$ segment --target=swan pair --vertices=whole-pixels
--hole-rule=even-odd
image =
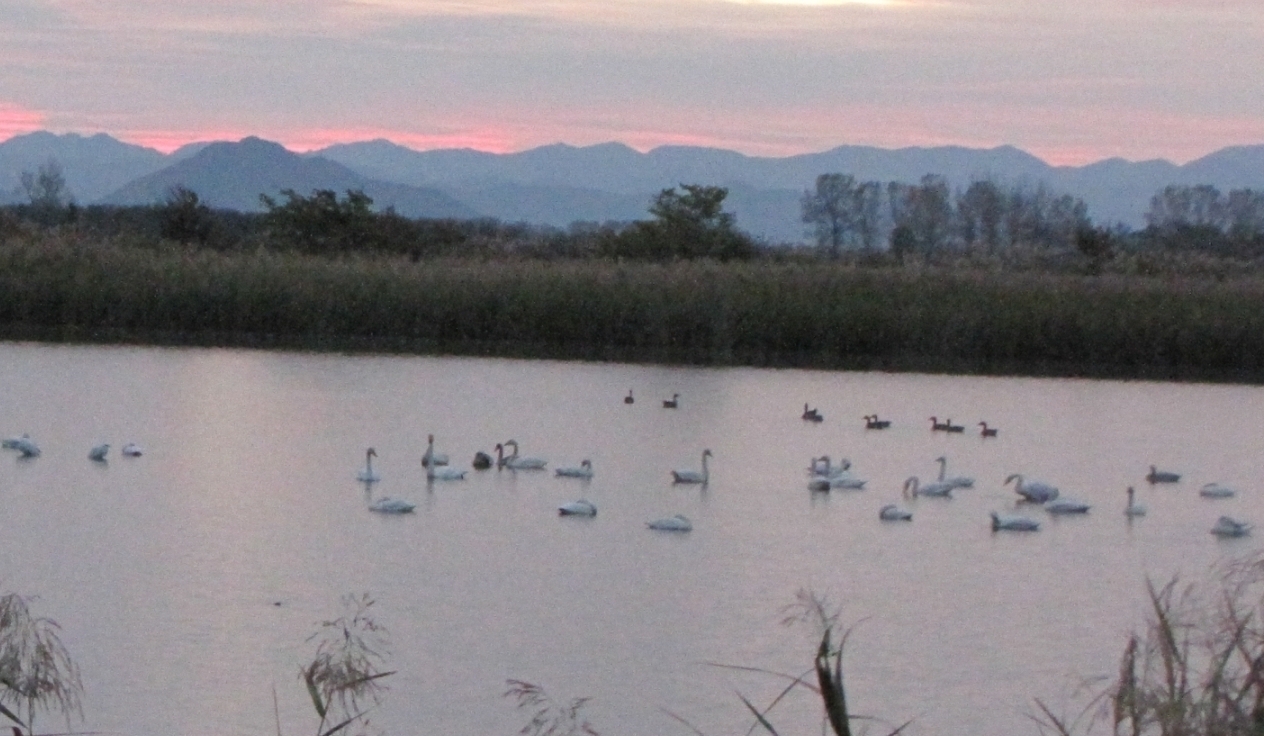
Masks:
[[[913,476],[906,480],[903,486],[903,495],[907,498],[915,498],[919,496],[946,498],[951,498],[951,492],[957,487],[948,483],[933,482],[922,486],[917,477]]]
[[[501,468],[507,468],[515,470],[536,470],[543,469],[547,463],[545,459],[534,457],[520,457],[519,452],[519,446],[517,440],[511,439],[502,444],[497,444],[495,448],[497,455],[497,466]],[[508,457],[504,455],[505,448],[512,445],[513,452]]]
[[[673,479],[673,483],[680,484],[696,484],[707,485],[709,481],[709,471],[707,463],[707,458],[713,456],[711,450],[705,448],[701,456],[701,472],[690,469],[679,469],[670,471]]]

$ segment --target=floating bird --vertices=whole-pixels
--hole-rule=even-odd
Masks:
[[[597,511],[596,506],[592,503],[582,499],[564,504],[557,509],[560,516],[582,516],[591,517],[596,515]]]
[[[12,448],[18,450],[21,456],[27,458],[36,457],[40,455],[41,451],[37,444],[25,433],[22,437],[14,438]]]
[[[1150,484],[1167,483],[1172,483],[1179,482],[1180,478],[1179,474],[1166,471],[1158,471],[1155,465],[1150,465],[1150,472],[1146,475],[1146,479]]]
[[[434,451],[433,442],[428,445],[427,451],[423,455],[421,461],[423,467],[429,467],[432,465],[445,466],[449,464],[449,456],[445,453],[437,453]]]
[[[1202,497],[1216,499],[1231,498],[1236,494],[1236,490],[1230,487],[1214,482],[1205,484],[1200,490],[1198,494]]]
[[[673,483],[684,484],[699,484],[706,485],[709,481],[709,472],[707,462],[707,458],[713,456],[709,449],[704,449],[701,458],[701,464],[702,468],[701,472],[690,469],[679,469],[670,471],[673,479]]]
[[[560,477],[593,478],[593,472],[591,460],[583,459],[579,467],[563,467],[555,469],[555,476]]]
[[[849,470],[851,466],[851,462],[847,459],[843,458],[838,465],[833,465],[829,455],[825,455],[818,458],[812,458],[811,463],[808,470],[810,474],[818,476],[831,477],[843,474]]]
[[[943,483],[947,483],[959,488],[971,488],[974,484],[974,479],[970,477],[959,476],[953,477],[945,477],[947,460],[945,456],[940,456],[935,460],[940,466],[938,477],[938,482]]]
[[[945,421],[944,431],[951,433],[964,433],[964,425],[956,425],[952,424],[952,420],[949,419]]]
[[[388,497],[383,497],[374,501],[369,504],[369,510],[377,513],[396,514],[409,513],[413,512],[415,508],[415,504],[399,499]]]
[[[1212,534],[1222,537],[1241,537],[1247,535],[1250,531],[1251,525],[1247,523],[1228,516],[1221,516],[1211,530]]]
[[[1004,485],[1014,482],[1014,488],[1024,501],[1031,503],[1045,503],[1057,498],[1059,492],[1057,488],[1049,484],[1038,481],[1027,482],[1022,474],[1013,474],[1006,478]]]
[[[662,404],[663,408],[667,408],[674,409],[678,408],[678,404],[679,394],[674,393],[671,399],[663,400]]]
[[[481,451],[477,451],[472,462],[472,467],[477,470],[484,470],[492,467],[493,461],[490,455]]]
[[[910,511],[903,509],[894,504],[887,504],[880,509],[879,516],[880,520],[885,521],[912,521],[912,512]]]
[[[374,448],[371,447],[366,450],[366,462],[364,467],[356,475],[357,480],[367,483],[372,483],[380,481],[380,475],[373,470],[372,463],[372,458],[377,456]]]
[[[804,406],[804,410],[801,418],[806,421],[819,422],[823,422],[823,417],[816,408],[809,409],[809,404],[805,403]]]
[[[888,420],[880,420],[877,414],[867,415],[864,418],[866,422],[866,429],[871,429],[880,430],[889,428],[892,423]]]
[[[981,428],[980,435],[985,438],[998,436],[998,429],[987,426],[989,425],[984,421],[982,421],[977,424]]]
[[[120,452],[123,456],[132,457],[140,457],[143,453],[143,449],[137,444],[133,442],[130,442],[123,446]]]
[[[518,442],[512,439],[507,441],[503,445],[497,444],[496,449],[498,454],[497,467],[505,467],[515,470],[536,470],[543,469],[547,462],[544,458],[532,457],[520,457]],[[512,445],[513,453],[507,457],[503,454],[504,448]]]
[[[935,482],[924,485],[920,485],[919,480],[915,475],[906,480],[903,487],[903,494],[908,498],[914,498],[918,496],[923,496],[945,498],[951,498],[951,493],[955,487],[950,484]]]
[[[996,511],[990,512],[991,522],[991,527],[993,531],[1037,531],[1039,528],[1039,522],[1022,516],[1000,516]]]
[[[25,441],[30,441],[30,435],[25,433],[20,436],[7,438],[1,441],[0,442],[0,448],[7,449],[20,449],[20,445]]]
[[[634,398],[632,389],[629,389],[628,395],[624,397],[623,402],[626,404],[634,404]]]
[[[813,477],[808,484],[808,489],[812,491],[829,491],[833,489],[841,489],[858,490],[863,489],[866,482],[865,480],[852,477],[848,475],[837,475],[831,477],[819,476]]]
[[[931,416],[928,420],[932,422],[931,431],[947,431],[950,422],[939,422],[937,416]]]
[[[425,466],[426,470],[427,479],[431,481],[436,480],[464,480],[466,475],[467,471],[445,466],[439,466],[437,463],[437,458],[433,452],[434,442],[434,434],[428,435],[428,449],[426,454],[435,459],[435,462]]]
[[[655,530],[681,532],[687,532],[692,530],[692,524],[688,518],[681,514],[676,514],[674,516],[647,522],[647,527]]]
[[[1142,504],[1135,503],[1135,489],[1129,485],[1127,492],[1128,501],[1124,511],[1125,515],[1129,517],[1144,516],[1147,512],[1147,508]]]
[[[1084,502],[1064,497],[1045,503],[1044,507],[1049,514],[1059,515],[1082,514],[1089,511],[1090,505]]]
[[[110,444],[104,443],[96,446],[91,449],[88,455],[89,459],[96,462],[105,462],[107,454],[110,448]]]

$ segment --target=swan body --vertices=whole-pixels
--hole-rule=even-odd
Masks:
[[[623,400],[625,404],[633,404],[635,400],[634,399],[632,389],[629,389],[627,396],[625,396]]]
[[[948,483],[958,488],[972,488],[975,482],[973,478],[960,476],[954,477],[945,477],[946,471],[947,460],[945,456],[941,456],[935,460],[940,466],[938,478],[938,482],[943,483]]]
[[[819,422],[823,421],[823,417],[817,409],[810,409],[808,404],[804,403],[804,410],[801,418],[806,421]]]
[[[887,504],[880,509],[879,516],[880,520],[885,521],[912,521],[912,515],[910,511],[903,509],[894,504]]]
[[[1240,537],[1245,536],[1250,532],[1251,526],[1249,523],[1234,519],[1228,516],[1221,516],[1211,530],[1212,534],[1222,537]]]
[[[1220,499],[1233,497],[1236,493],[1236,489],[1214,482],[1203,485],[1199,492],[1199,495],[1206,498]]]
[[[663,531],[687,532],[692,530],[692,524],[688,518],[681,514],[676,514],[674,516],[647,522],[647,527],[651,529]]]
[[[679,394],[674,393],[671,399],[667,400],[663,400],[662,404],[663,408],[667,408],[674,409],[678,408],[678,404]]]
[[[1139,504],[1135,502],[1135,489],[1130,486],[1127,489],[1128,504],[1125,507],[1124,514],[1129,517],[1145,516],[1147,512],[1147,509],[1144,504]]]
[[[1049,484],[1038,481],[1027,482],[1022,474],[1011,474],[1005,481],[1004,485],[1014,482],[1015,491],[1026,501],[1030,503],[1044,503],[1057,499],[1059,492],[1057,488]]]
[[[366,460],[365,467],[358,472],[356,477],[358,481],[366,483],[372,483],[380,481],[380,475],[375,472],[372,466],[372,458],[376,456],[375,449],[370,447],[366,451]]]
[[[877,414],[867,415],[864,418],[866,422],[866,429],[880,430],[889,428],[891,424],[890,420],[880,420]]]
[[[123,456],[134,457],[140,457],[143,453],[143,449],[137,444],[133,442],[130,442],[123,446],[120,452]]]
[[[445,466],[449,464],[450,459],[447,453],[431,453],[429,449],[423,456],[421,460],[423,467],[428,467],[432,464],[438,466]]]
[[[1039,522],[1022,516],[1001,516],[994,511],[990,513],[992,531],[1037,531],[1039,528]]]
[[[413,512],[415,508],[415,504],[399,499],[388,497],[383,497],[370,503],[368,508],[371,511],[379,513],[396,514],[409,513]]]
[[[1150,472],[1146,475],[1146,479],[1150,484],[1165,483],[1172,483],[1179,482],[1181,476],[1179,474],[1166,471],[1157,470],[1156,466],[1150,465]]]
[[[1090,505],[1084,502],[1064,497],[1046,503],[1044,507],[1048,513],[1056,515],[1083,514],[1089,511]]]
[[[0,448],[7,449],[19,449],[19,445],[25,440],[30,440],[29,434],[24,434],[17,437],[4,438],[0,443]]]
[[[110,446],[108,443],[103,443],[92,448],[88,454],[89,459],[96,462],[105,462]]]
[[[536,470],[543,469],[547,463],[545,459],[534,457],[520,457],[518,442],[512,439],[507,441],[502,445],[498,444],[496,448],[498,455],[498,466],[518,470]],[[503,455],[504,447],[513,446],[513,453],[507,457]]]
[[[817,476],[812,478],[808,484],[808,489],[812,491],[829,491],[835,489],[862,490],[866,482],[865,480],[856,478],[849,475],[839,475],[834,477]]]
[[[989,427],[985,421],[982,421],[977,424],[981,428],[980,435],[985,438],[998,436],[998,428]]]
[[[434,434],[428,435],[428,449],[426,455],[435,460],[426,467],[427,480],[462,480],[465,478],[467,471],[445,466],[438,465],[438,456],[433,452],[434,442]]]
[[[559,515],[566,516],[582,516],[591,517],[597,514],[596,506],[592,503],[583,499],[564,504],[558,508]]]
[[[584,478],[589,479],[593,477],[593,472],[591,460],[586,459],[581,462],[580,467],[563,467],[555,469],[555,476],[560,477],[567,477]]]
[[[914,498],[918,496],[923,496],[945,498],[951,498],[951,492],[956,488],[953,485],[944,483],[934,482],[921,486],[918,477],[914,476],[906,480],[903,487],[903,492],[906,498]]]
[[[22,437],[14,438],[14,442],[12,449],[18,450],[22,457],[30,458],[39,456],[41,451],[37,444],[27,435],[23,435]]]
[[[707,463],[707,458],[713,456],[709,449],[704,449],[701,458],[701,464],[702,468],[701,472],[690,469],[679,469],[670,471],[673,479],[673,483],[682,484],[699,484],[706,485],[709,480],[709,471]]]

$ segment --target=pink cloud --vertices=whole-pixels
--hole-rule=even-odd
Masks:
[[[32,132],[42,129],[46,117],[41,113],[16,105],[9,103],[0,102],[0,140],[6,140],[14,136]]]

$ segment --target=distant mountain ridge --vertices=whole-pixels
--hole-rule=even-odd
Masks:
[[[801,241],[805,230],[799,219],[799,199],[821,173],[847,173],[861,180],[915,182],[928,173],[943,175],[953,186],[963,188],[976,178],[989,177],[1004,183],[1040,184],[1083,199],[1097,224],[1123,223],[1140,227],[1151,196],[1168,184],[1211,184],[1223,189],[1264,188],[1264,145],[1229,147],[1180,166],[1164,160],[1133,162],[1115,158],[1077,167],[1053,166],[1011,145],[979,150],[955,146],[890,149],[845,145],[827,151],[784,157],[756,157],[721,149],[667,145],[642,153],[618,142],[579,147],[558,143],[508,155],[461,149],[417,151],[382,139],[331,146],[302,156],[263,139],[191,144],[169,155],[99,134],[89,137],[38,132],[0,142],[0,192],[12,195],[20,173],[55,158],[63,167],[71,192],[80,203],[148,204],[162,199],[171,185],[184,184],[214,206],[246,210],[259,209],[259,194],[290,188],[304,194],[316,189],[363,189],[379,207],[394,206],[402,215],[431,217],[486,217],[561,226],[577,221],[623,221],[645,217],[650,200],[659,190],[689,182],[729,187],[728,206],[742,228],[771,241]]]

